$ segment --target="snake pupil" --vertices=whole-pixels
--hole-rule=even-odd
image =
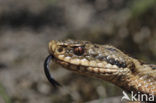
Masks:
[[[74,49],[74,53],[79,56],[83,54],[84,52],[84,48],[82,47],[75,47]]]

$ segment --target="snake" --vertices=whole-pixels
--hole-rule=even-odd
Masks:
[[[105,45],[93,43],[89,41],[77,40],[51,40],[48,45],[49,55],[46,59],[44,64],[44,68],[46,75],[48,79],[54,87],[60,86],[60,85],[50,74],[48,69],[49,69],[48,65],[50,61],[51,60],[52,60],[58,64],[69,70],[77,73],[80,74],[88,76],[102,79],[111,83],[119,87],[124,90],[124,91],[129,92],[133,91],[137,93],[138,92],[145,94],[151,94],[155,96],[156,98],[156,65],[152,64],[144,63],[139,60],[132,57],[131,57],[115,47],[110,45]]]

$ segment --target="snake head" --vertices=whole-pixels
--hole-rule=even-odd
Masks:
[[[143,93],[151,93],[153,94],[155,90],[155,80],[153,79],[155,76],[155,72],[150,70],[155,70],[155,65],[144,64],[140,62],[136,59],[130,57],[118,49],[112,46],[108,45],[103,45],[92,43],[87,41],[73,40],[60,41],[52,40],[49,44],[49,48],[50,58],[52,58],[57,63],[68,69],[77,73],[85,75],[94,77],[101,78],[114,84],[129,92],[132,91],[140,91]],[[57,83],[52,77],[49,81],[55,86]],[[148,90],[147,87],[151,87]]]
[[[124,75],[128,73],[126,72],[130,72],[129,67],[132,66],[131,58],[113,46],[105,45],[94,44],[88,41],[72,40],[61,41],[51,40],[53,41],[49,42],[49,53],[54,56],[56,62],[66,68],[75,72],[87,75],[92,75],[101,78],[110,79],[109,77],[111,77],[121,74],[119,75]],[[109,78],[105,78],[105,77],[107,77]]]

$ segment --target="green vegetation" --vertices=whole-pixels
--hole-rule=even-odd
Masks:
[[[132,13],[133,17],[136,17],[142,14],[151,8],[156,5],[156,0],[136,0],[138,1],[134,1],[134,3],[132,7]]]
[[[10,97],[6,94],[5,90],[1,83],[0,84],[0,95],[2,98],[3,100],[4,98],[5,103],[11,103]]]

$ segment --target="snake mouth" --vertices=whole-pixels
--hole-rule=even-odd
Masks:
[[[120,72],[121,72],[123,71],[116,69],[118,68],[112,68],[108,67],[112,65],[109,65],[105,66],[107,67],[102,67],[94,66],[86,65],[76,64],[75,61],[70,60],[70,62],[68,61],[63,60],[65,59],[60,59],[59,56],[54,56],[54,58],[55,62],[67,69],[73,71],[77,73],[84,74],[89,74],[101,77],[108,76],[112,75],[110,76],[116,75]]]

